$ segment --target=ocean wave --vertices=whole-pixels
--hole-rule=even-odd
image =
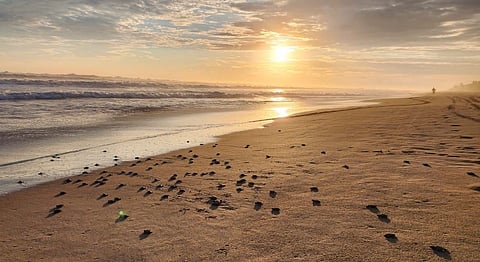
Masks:
[[[172,86],[165,83],[150,81],[112,81],[90,80],[70,80],[48,79],[24,79],[8,78],[6,79],[0,79],[0,85],[10,85],[31,86],[54,87],[64,87],[66,86],[82,88],[104,88],[139,87],[147,87],[168,88]]]
[[[0,100],[49,100],[72,99],[100,98],[107,99],[117,98],[124,99],[163,99],[167,98],[200,99],[204,98],[209,99],[215,98],[219,99],[240,98],[250,96],[247,94],[231,94],[223,92],[215,91],[196,92],[194,91],[170,92],[116,92],[94,91],[86,91],[88,92],[80,91],[48,91],[46,92],[4,92],[0,93]]]

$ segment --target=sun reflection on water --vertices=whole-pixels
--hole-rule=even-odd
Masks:
[[[275,107],[277,108],[273,108],[273,110],[276,114],[276,117],[279,117],[280,118],[289,116],[288,110],[290,109],[287,107]]]
[[[272,97],[270,100],[274,102],[280,102],[285,101],[285,98],[283,97]]]

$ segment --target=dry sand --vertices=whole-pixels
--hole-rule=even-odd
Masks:
[[[19,191],[0,197],[0,261],[318,261],[480,261],[480,95],[445,94],[416,98],[387,100],[375,106],[314,113],[279,120],[264,128],[226,135],[215,145],[209,144],[120,165],[69,179],[69,183],[60,180]],[[129,217],[118,218],[122,209]],[[118,196],[121,200],[107,204]],[[100,198],[103,192],[109,196]]]

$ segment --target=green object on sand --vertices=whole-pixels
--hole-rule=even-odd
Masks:
[[[122,210],[119,211],[119,216],[122,217],[124,217],[126,215],[124,211]]]

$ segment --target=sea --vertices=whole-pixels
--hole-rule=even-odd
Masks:
[[[261,128],[275,119],[316,110],[367,105],[374,103],[365,100],[400,96],[399,93],[384,91],[300,88],[192,83],[115,77],[105,77],[78,75],[51,75],[5,73],[0,73],[0,195],[49,181],[80,174],[84,172],[115,165],[122,162],[170,152],[176,150],[214,142],[222,135],[249,129]]]

